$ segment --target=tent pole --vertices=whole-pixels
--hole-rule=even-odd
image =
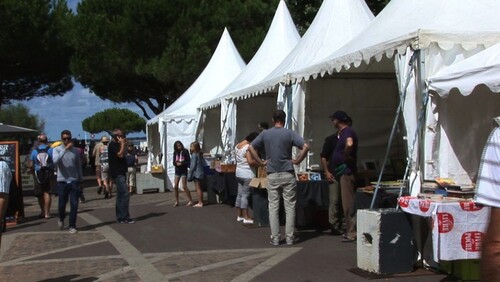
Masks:
[[[398,122],[401,114],[404,108],[405,98],[406,100],[407,89],[412,77],[411,75],[408,75],[406,79],[404,87],[402,92],[400,92],[400,102],[398,106],[396,114],[389,139],[387,146],[386,151],[376,185],[373,196],[370,206],[370,210],[372,210],[375,204],[376,196],[377,196],[384,171],[389,155],[391,146],[395,136]],[[418,53],[414,53],[411,58],[409,62],[410,67],[412,67],[417,56],[415,55]],[[402,190],[403,186],[400,189],[400,196]]]

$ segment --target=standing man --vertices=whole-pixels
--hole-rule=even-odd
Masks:
[[[76,222],[78,207],[78,202],[80,194],[80,184],[83,179],[82,167],[80,150],[74,147],[72,140],[72,136],[70,130],[62,130],[61,135],[62,144],[59,146],[53,149],[53,161],[57,171],[58,210],[59,214],[58,226],[61,231],[64,227],[64,221],[66,214],[66,206],[69,198],[70,203],[69,226],[69,232],[73,234],[77,233]]]
[[[490,217],[489,224],[482,239],[480,268],[481,270],[481,281],[499,281],[500,277],[500,184],[500,116],[495,118],[497,125],[492,131],[484,148],[479,170],[477,183],[476,202],[490,207]]]
[[[336,180],[340,182],[341,196],[344,216],[346,224],[346,231],[341,242],[352,242],[356,240],[355,218],[354,211],[355,181],[354,175],[357,170],[356,162],[357,158],[358,139],[356,133],[350,126],[352,119],[343,111],[337,111],[330,117],[333,124],[337,131],[337,136],[338,140],[334,151],[332,159],[334,167],[334,175]]]
[[[336,133],[333,134],[325,138],[325,139],[321,153],[320,152],[321,161],[325,174],[326,179],[329,183],[329,221],[331,228],[331,235],[343,235],[342,226],[342,220],[340,217],[339,209],[340,197],[340,186],[339,182],[335,180],[334,174],[333,153],[337,144],[338,138]]]
[[[118,223],[131,224],[136,222],[130,218],[129,211],[129,199],[130,195],[128,189],[126,181],[127,167],[127,162],[125,157],[127,140],[122,130],[118,129],[114,129],[112,139],[108,146],[109,175],[113,180],[117,187],[116,198],[116,217]]]
[[[291,245],[294,243],[296,196],[296,177],[293,165],[298,165],[306,156],[309,150],[309,146],[305,143],[304,139],[295,132],[284,128],[286,117],[285,111],[280,110],[276,110],[273,115],[273,119],[274,127],[265,131],[261,132],[248,148],[252,156],[261,165],[267,165],[268,181],[268,186],[269,216],[271,231],[271,244],[277,246],[280,242],[280,229],[279,214],[280,198],[283,196],[286,216],[285,236],[287,245]],[[258,151],[263,149],[267,152],[267,160],[263,161],[259,158]],[[301,150],[298,156],[294,160],[292,157],[292,148],[295,146]]]
[[[52,155],[53,149],[48,146],[48,137],[44,134],[40,134],[38,137],[38,146],[34,148],[30,156],[31,165],[34,169],[34,177],[35,181],[34,190],[34,195],[38,198],[38,202],[41,210],[40,218],[44,218],[46,219],[50,218],[51,198],[51,186],[50,179],[53,172],[53,166]]]

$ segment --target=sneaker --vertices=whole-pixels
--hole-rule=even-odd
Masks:
[[[85,203],[86,201],[85,196],[82,194],[80,197],[80,203]]]
[[[135,220],[129,218],[129,219],[124,220],[120,221],[119,222],[119,223],[124,224],[134,224],[135,222]]]
[[[349,238],[345,233],[342,237],[341,243],[342,242],[347,243],[351,242],[355,242],[356,240],[356,238]]]
[[[72,227],[69,228],[69,233],[74,234],[76,234],[78,231],[76,228]]]
[[[237,222],[241,222],[245,220],[243,217],[238,216],[237,218]]]
[[[104,199],[106,199],[110,198],[108,193],[106,191],[104,194]]]
[[[64,221],[63,221],[59,219],[58,222],[58,228],[61,230],[63,230],[64,226]]]
[[[293,245],[295,243],[295,239],[293,238],[286,238],[286,244],[289,245]]]
[[[243,224],[253,224],[254,223],[253,219],[244,219],[243,222]]]
[[[99,196],[102,192],[103,191],[103,187],[98,187],[97,194],[99,194]]]
[[[274,246],[279,246],[279,244],[280,244],[278,239],[271,239],[270,244]]]

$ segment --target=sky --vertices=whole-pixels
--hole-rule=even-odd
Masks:
[[[60,139],[60,132],[65,129],[71,130],[73,136],[80,139],[91,138],[90,133],[84,132],[81,123],[84,119],[93,115],[98,112],[112,108],[126,108],[138,114],[143,117],[142,110],[136,105],[132,103],[123,103],[117,104],[107,100],[103,100],[75,81],[75,87],[63,96],[59,97],[35,98],[29,101],[20,102],[29,108],[31,114],[35,114],[45,121],[45,132],[51,141]],[[67,0],[69,8],[76,12],[76,8],[80,0]],[[146,135],[143,133],[134,133],[127,136],[132,137],[141,137]],[[97,133],[94,138],[99,138],[106,133]],[[148,112],[150,117],[156,116],[152,112]]]
[[[75,87],[63,96],[57,97],[43,97],[35,98],[29,101],[20,102],[25,105],[30,109],[30,113],[38,116],[45,121],[45,132],[51,141],[60,139],[60,132],[65,129],[70,130],[75,138],[81,139],[90,138],[90,133],[83,131],[82,125],[82,121],[86,118],[91,116],[98,112],[112,108],[126,108],[138,114],[143,117],[142,110],[136,105],[132,103],[125,103],[117,104],[107,100],[103,100],[94,94],[88,89],[84,88],[81,84],[75,82]],[[146,135],[143,132],[126,135],[130,137],[141,137]],[[96,134],[95,138],[99,138],[106,133]],[[150,111],[149,116],[155,116]]]

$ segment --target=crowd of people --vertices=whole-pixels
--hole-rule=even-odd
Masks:
[[[47,219],[51,218],[52,195],[56,195],[58,199],[58,226],[62,231],[65,227],[66,207],[69,201],[70,208],[68,226],[69,233],[77,233],[76,221],[79,203],[86,203],[83,191],[83,170],[87,165],[87,156],[84,148],[76,139],[72,138],[72,133],[68,130],[62,130],[61,135],[61,140],[49,144],[46,134],[40,134],[26,164],[28,170],[32,172],[34,180],[34,196],[37,197],[41,212],[39,217]],[[90,156],[91,164],[95,172],[98,186],[97,194],[103,194],[105,199],[112,198],[113,187],[116,187],[116,216],[117,222],[130,224],[136,222],[129,216],[129,195],[135,191],[136,183],[136,167],[138,163],[138,159],[134,145],[126,139],[121,129],[115,129],[111,138],[107,136],[102,136],[100,142],[95,145]]]

